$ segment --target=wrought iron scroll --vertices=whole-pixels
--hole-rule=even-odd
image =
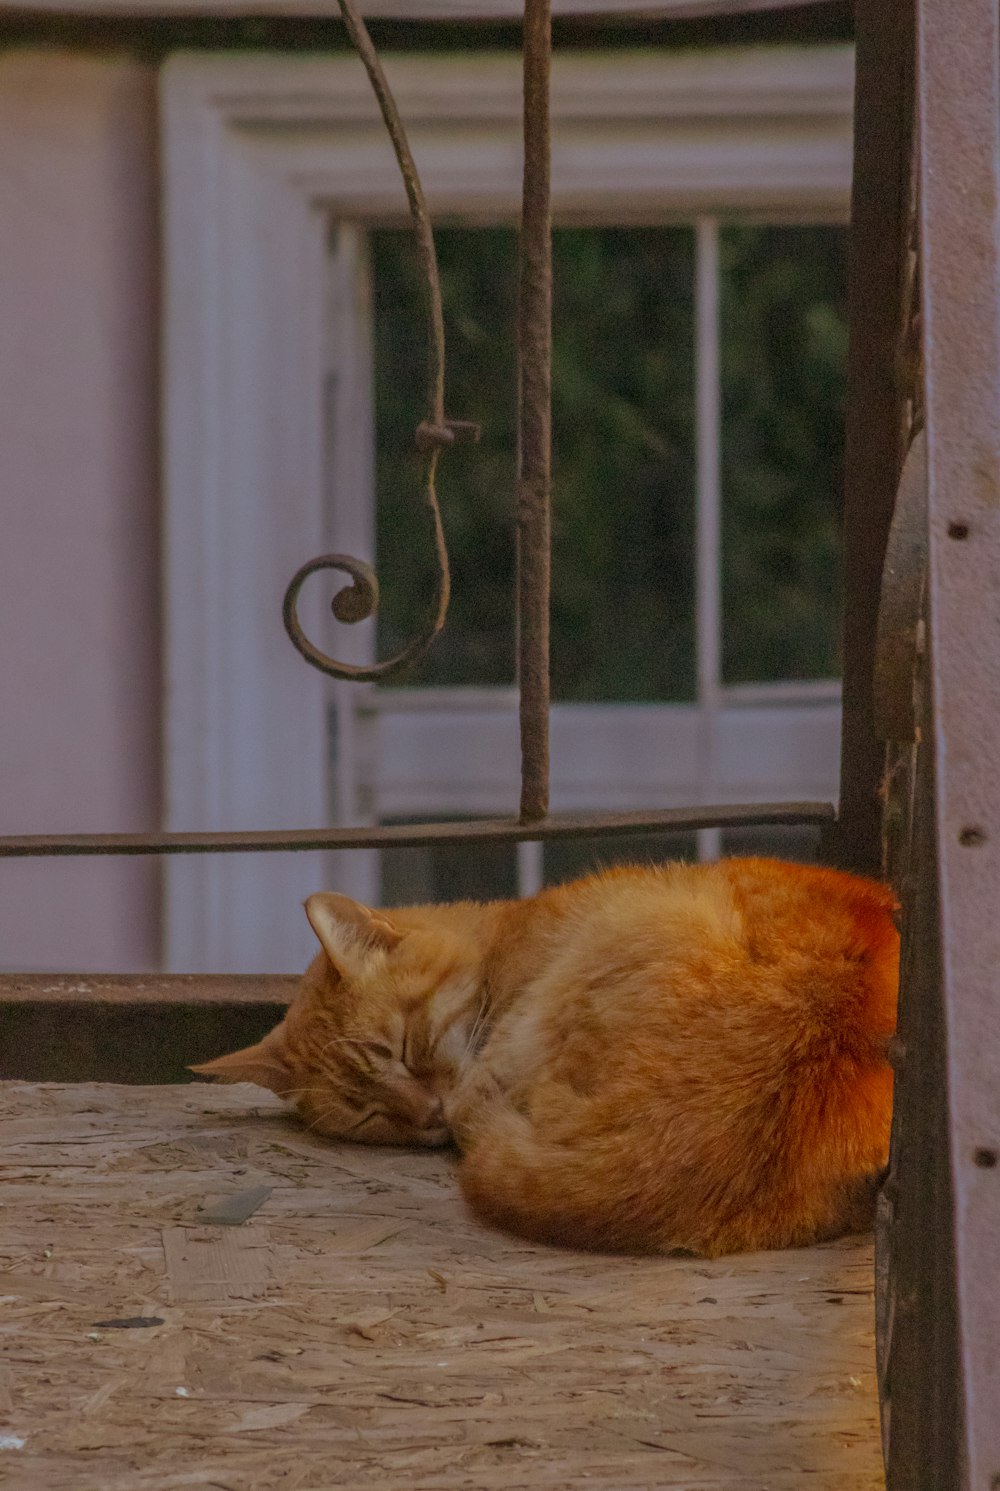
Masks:
[[[444,625],[450,598],[450,566],[436,490],[436,475],[439,452],[463,437],[478,438],[478,426],[470,422],[446,420],[444,411],[445,342],[439,276],[431,223],[424,194],[400,116],[371,39],[351,0],[338,0],[344,24],[371,81],[399,165],[410,208],[424,284],[428,335],[426,417],[416,428],[415,444],[423,459],[424,506],[429,517],[436,564],[435,593],[424,628],[398,655],[364,667],[336,661],[308,640],[297,612],[298,597],[306,580],[317,571],[334,570],[350,576],[351,584],[336,593],[330,607],[337,620],[353,625],[376,614],[379,600],[378,582],[371,566],[346,554],[324,554],[309,561],[298,570],[287,587],[283,604],[283,622],[292,643],[310,664],[331,677],[356,681],[375,681],[395,675],[417,659],[427,650]]]

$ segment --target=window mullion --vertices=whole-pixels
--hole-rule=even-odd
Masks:
[[[721,411],[719,225],[715,217],[699,217],[695,230],[695,276],[696,574],[696,674],[702,738],[700,800],[714,801],[716,781],[716,738],[721,685],[722,616],[721,579]],[[703,860],[719,857],[722,831],[713,827],[698,833],[698,856]]]

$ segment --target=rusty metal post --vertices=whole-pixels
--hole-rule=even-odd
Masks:
[[[542,820],[549,810],[549,687],[551,476],[551,306],[552,302],[549,85],[551,61],[551,0],[526,0],[524,24],[524,164],[518,319],[519,377],[519,465],[517,491],[518,585],[518,661],[522,762],[521,821]]]
[[[843,560],[843,711],[840,806],[835,852],[839,863],[856,869],[877,870],[881,859],[881,783],[885,756],[874,726],[873,674],[880,579],[900,467],[900,398],[895,376],[910,178],[912,6],[881,0],[858,0],[855,10],[856,41],[855,136],[849,259],[849,326]]]
[[[916,0],[921,274],[928,468],[929,656],[934,729],[934,784],[940,919],[942,1082],[953,1210],[950,1216],[962,1405],[955,1482],[971,1489],[1000,1487],[1000,1298],[996,1278],[1000,1215],[1000,804],[1000,562],[1000,20],[996,0],[965,0],[958,6]]]
[[[922,331],[922,388],[919,355],[901,359],[904,389],[925,435],[913,443],[902,486],[883,609],[883,726],[899,746],[890,791],[887,842],[904,912],[891,1167],[879,1201],[877,1240],[878,1357],[888,1491],[995,1491],[1000,1485],[1000,1301],[994,1281],[1000,1221],[1000,845],[1000,622],[1000,173],[1000,24],[995,0],[963,0],[961,7],[915,0],[916,195],[917,259],[906,290],[919,287],[919,318],[905,306],[903,354],[912,354]],[[925,546],[912,526],[923,499],[926,487]],[[922,567],[926,577],[911,638],[909,628]],[[904,407],[901,433],[913,435]]]

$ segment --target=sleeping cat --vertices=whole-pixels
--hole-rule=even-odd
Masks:
[[[321,946],[285,1019],[260,1044],[193,1069],[225,1081],[254,1081],[293,1101],[311,1128],[332,1138],[407,1145],[458,1143],[462,1192],[480,1217],[530,1238],[601,1250],[724,1252],[807,1244],[869,1223],[874,1177],[887,1158],[892,1090],[886,1047],[895,1027],[898,945],[890,890],[846,873],[761,859],[612,869],[519,901],[372,911],[336,893],[310,896],[305,909]]]

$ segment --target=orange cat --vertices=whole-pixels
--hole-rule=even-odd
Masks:
[[[807,1244],[870,1221],[872,1179],[887,1159],[892,1087],[885,1046],[895,1027],[898,944],[889,889],[844,873],[762,859],[735,859],[712,864],[613,869],[514,903],[436,905],[375,913],[337,894],[314,894],[305,909],[322,947],[286,1017],[260,1044],[194,1069],[226,1081],[255,1081],[294,1101],[310,1126],[328,1136],[380,1143],[439,1145],[453,1137],[463,1153],[458,1176],[466,1199],[483,1218],[531,1238],[603,1250],[723,1252]]]

